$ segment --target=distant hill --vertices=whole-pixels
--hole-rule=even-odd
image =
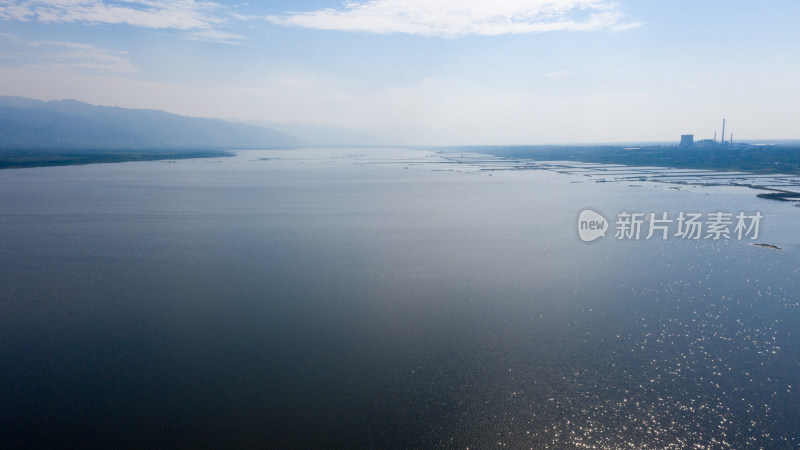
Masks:
[[[72,100],[50,101],[46,102],[18,97],[0,97],[0,149],[125,149],[240,149],[263,148],[294,148],[304,145],[303,141],[289,134],[258,126],[227,122],[223,120],[181,116],[155,110],[128,109],[116,107],[96,106]]]

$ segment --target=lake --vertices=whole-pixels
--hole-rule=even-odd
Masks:
[[[795,447],[800,445],[800,235],[800,209],[789,203],[755,198],[758,191],[738,187],[672,186],[656,183],[595,182],[584,176],[544,170],[480,170],[480,162],[454,162],[434,152],[416,149],[307,149],[287,151],[238,151],[236,157],[6,170],[0,173],[0,435],[11,447],[103,447],[424,448],[576,448]],[[578,239],[577,218],[588,207],[612,221],[622,212],[762,213],[759,239],[615,239],[613,229],[592,244]],[[773,244],[784,250],[755,247],[751,243]]]

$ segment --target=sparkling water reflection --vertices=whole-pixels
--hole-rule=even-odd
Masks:
[[[800,433],[797,388],[800,373],[797,208],[757,198],[749,189],[726,186],[673,190],[660,183],[594,183],[579,174],[537,170],[486,171],[421,150],[361,149],[239,153],[235,158],[0,171],[0,373],[2,432],[12,444],[90,447],[166,445],[299,447],[610,448],[797,447]],[[762,211],[764,240],[785,249],[780,252],[735,241],[579,241],[575,227],[576,214],[586,206],[612,215],[620,211]]]

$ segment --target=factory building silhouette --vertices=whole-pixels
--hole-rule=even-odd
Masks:
[[[725,141],[725,131],[726,121],[723,117],[721,138],[719,142],[717,142],[717,134],[715,130],[713,139],[704,139],[696,141],[695,142],[693,134],[683,134],[681,137],[679,146],[683,148],[695,147],[702,148],[725,146],[733,146],[733,133],[730,134],[730,138],[728,142]]]

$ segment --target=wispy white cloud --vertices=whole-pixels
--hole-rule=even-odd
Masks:
[[[80,43],[60,41],[44,41],[38,44],[53,53],[50,59],[50,64],[58,64],[76,69],[115,73],[134,73],[138,71],[127,57],[127,52],[116,51],[102,48],[92,45]]]
[[[555,79],[568,77],[574,74],[574,72],[567,70],[557,70],[559,71],[555,71],[544,74],[545,77],[549,78],[553,78]]]
[[[52,23],[74,22],[92,24],[125,24],[138,27],[161,29],[191,30],[196,29],[209,29],[224,22],[235,15],[227,15],[222,6],[214,2],[187,0],[141,0],[119,1],[87,0],[5,0],[0,2],[0,19]]]
[[[208,29],[206,30],[201,30],[190,33],[186,36],[187,39],[196,41],[211,42],[234,45],[238,45],[242,44],[243,36],[234,33],[213,29]]]
[[[476,35],[492,36],[510,34],[538,33],[552,31],[580,31],[621,30],[636,27],[640,24],[627,18],[622,12],[619,3],[609,0],[499,0],[491,2],[480,0],[370,0],[365,2],[347,1],[341,9],[330,8],[304,12],[292,12],[278,16],[268,16],[267,20],[277,24],[296,26],[313,29],[389,34],[393,33],[454,38]]]
[[[64,41],[29,41],[10,34],[0,33],[0,42],[5,51],[0,57],[0,61],[13,65],[58,72],[71,71],[99,73],[129,74],[138,72],[127,56],[127,52],[111,50],[88,44]]]

